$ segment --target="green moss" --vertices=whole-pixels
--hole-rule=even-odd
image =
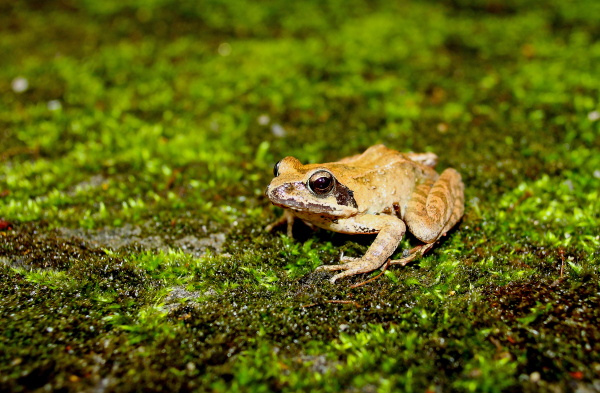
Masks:
[[[598,304],[600,245],[600,114],[598,63],[600,54],[597,2],[458,0],[438,2],[307,1],[295,2],[208,1],[204,2],[64,0],[0,5],[0,54],[0,94],[0,391],[164,390],[175,391],[559,391],[598,389],[600,362]],[[373,237],[341,235],[295,226],[295,239],[262,230],[278,213],[262,195],[274,162],[290,154],[305,162],[327,161],[354,154],[377,142],[404,151],[434,151],[440,156],[440,168],[456,167],[465,179],[467,207],[463,221],[423,258],[405,267],[393,266],[369,284],[350,289],[380,272],[352,277],[332,286],[315,267],[336,262],[340,255],[361,256]],[[395,254],[418,243],[409,234]]]

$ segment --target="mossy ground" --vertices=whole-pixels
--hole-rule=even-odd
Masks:
[[[433,391],[600,391],[600,30],[598,1],[452,0],[438,2],[304,1],[205,1],[61,1],[0,2],[0,384],[1,391],[193,391]],[[341,251],[359,256],[373,239],[297,229],[297,240],[262,230],[278,213],[262,195],[276,160],[289,154],[314,163],[358,153],[376,142],[405,151],[434,151],[441,157],[440,167],[455,166],[465,178],[467,203],[464,220],[428,256],[404,268],[393,267],[377,280],[353,290],[348,286],[371,277],[362,275],[330,285],[327,274],[312,272],[317,265],[335,263]]]

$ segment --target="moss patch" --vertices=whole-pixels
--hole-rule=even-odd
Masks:
[[[154,390],[173,391],[561,391],[600,389],[598,298],[600,246],[600,78],[597,71],[600,55],[597,2],[469,1],[415,2],[343,1],[262,2],[84,1],[58,1],[0,3],[0,53],[10,53],[0,57],[0,296],[0,391],[111,391]],[[356,276],[332,286],[314,267],[336,262],[340,254],[361,255],[373,239],[295,227],[296,239],[262,230],[279,212],[262,196],[274,163],[290,154],[305,162],[327,161],[358,153],[376,142],[404,151],[434,151],[440,156],[440,168],[451,166],[460,171],[466,183],[467,210],[462,222],[425,257],[406,267],[392,267],[372,283],[353,289],[349,286],[378,274]],[[408,236],[396,253],[416,243]]]

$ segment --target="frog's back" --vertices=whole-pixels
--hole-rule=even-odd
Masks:
[[[438,157],[433,153],[403,153],[389,148],[384,145],[375,145],[370,147],[361,154],[343,158],[338,162],[345,165],[360,168],[378,168],[394,166],[413,166],[435,168]],[[428,172],[429,169],[424,170]]]
[[[406,161],[407,157],[403,154],[395,150],[387,148],[384,144],[378,144],[370,147],[361,154],[359,154],[341,159],[337,162],[348,165],[367,168],[371,167],[384,166],[400,161]]]
[[[302,171],[307,173],[313,170],[325,168],[333,173],[339,182],[347,187],[357,195],[359,190],[370,190],[364,195],[369,194],[368,199],[372,197],[397,199],[399,195],[406,196],[413,190],[416,185],[428,180],[434,180],[439,176],[433,168],[438,157],[431,153],[402,153],[380,144],[372,146],[361,154],[344,158],[338,161],[324,164],[312,164],[302,165]]]
[[[411,155],[429,157],[428,153],[422,154],[410,153],[406,154],[390,149],[383,145],[374,145],[361,154],[340,160],[339,164],[349,171],[341,171],[342,181],[351,186],[352,190],[364,190],[362,193],[354,192],[360,210],[374,212],[389,211],[394,204],[405,205],[409,199],[415,187],[428,179],[435,180],[438,176],[432,165],[411,159]]]

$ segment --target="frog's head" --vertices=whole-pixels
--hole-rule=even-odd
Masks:
[[[286,157],[277,163],[274,168],[274,177],[266,191],[266,195],[274,205],[300,212],[312,213],[336,217],[348,217],[357,213],[358,207],[351,190],[339,181],[335,173],[335,168],[331,165],[326,164],[318,165],[303,165],[295,157]]]

